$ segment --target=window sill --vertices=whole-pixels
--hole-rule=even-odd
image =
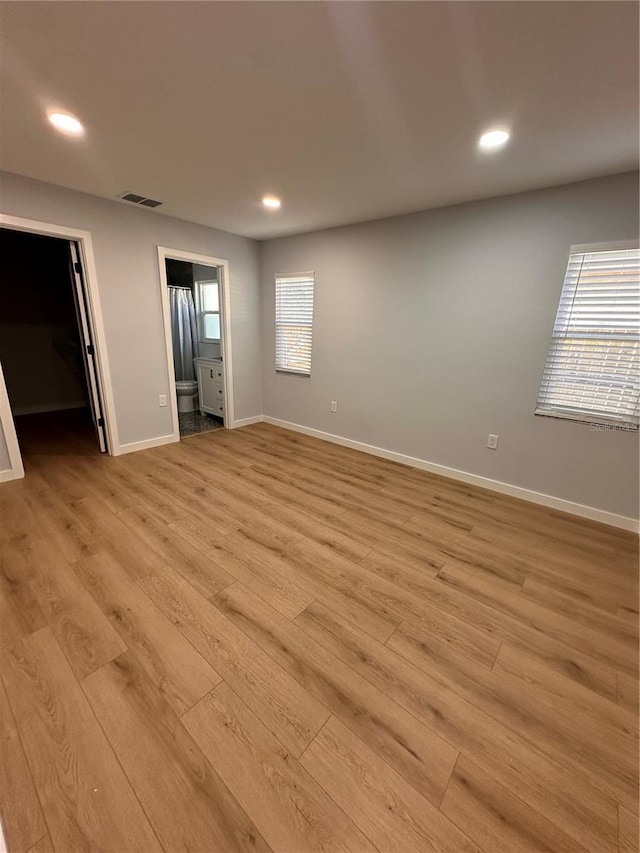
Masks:
[[[276,368],[275,371],[278,374],[291,375],[304,377],[311,378],[311,373],[309,372],[283,368]]]
[[[607,430],[627,432],[638,432],[639,427],[638,424],[625,421],[595,416],[591,416],[587,413],[582,413],[566,412],[559,410],[537,410],[533,413],[538,416],[562,420],[568,420]]]

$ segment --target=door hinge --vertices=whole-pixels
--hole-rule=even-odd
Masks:
[[[98,427],[103,428],[105,424],[104,423],[104,419],[103,417],[99,417],[97,420],[97,423]]]
[[[93,356],[95,355],[95,351],[93,346],[94,345],[90,344],[86,346],[86,348],[87,354]]]
[[[82,271],[81,264],[78,262],[74,262],[74,269],[76,273],[80,274]]]

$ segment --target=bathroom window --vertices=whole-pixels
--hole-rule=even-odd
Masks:
[[[220,319],[219,286],[217,281],[199,281],[197,285],[198,319],[199,336],[200,342],[209,343],[220,343]]]
[[[311,375],[312,329],[313,323],[314,273],[299,274],[277,275],[275,279],[275,371]]]
[[[572,246],[540,389],[536,414],[570,419],[622,429],[637,429],[640,416],[640,252],[637,245],[611,245],[607,246]]]

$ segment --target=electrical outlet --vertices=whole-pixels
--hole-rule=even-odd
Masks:
[[[495,434],[489,434],[486,446],[490,449],[497,450],[499,436]]]
[[[159,396],[159,406],[162,407],[166,407],[167,405],[167,395],[162,394],[160,395]]]
[[[336,401],[331,401],[330,406],[330,411],[333,413],[337,413],[338,407],[338,405]]]

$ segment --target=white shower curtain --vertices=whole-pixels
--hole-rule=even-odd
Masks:
[[[175,376],[176,381],[195,380],[195,373],[193,360],[197,355],[197,329],[194,300],[191,290],[184,288],[170,286],[168,289],[173,347],[173,353]]]

